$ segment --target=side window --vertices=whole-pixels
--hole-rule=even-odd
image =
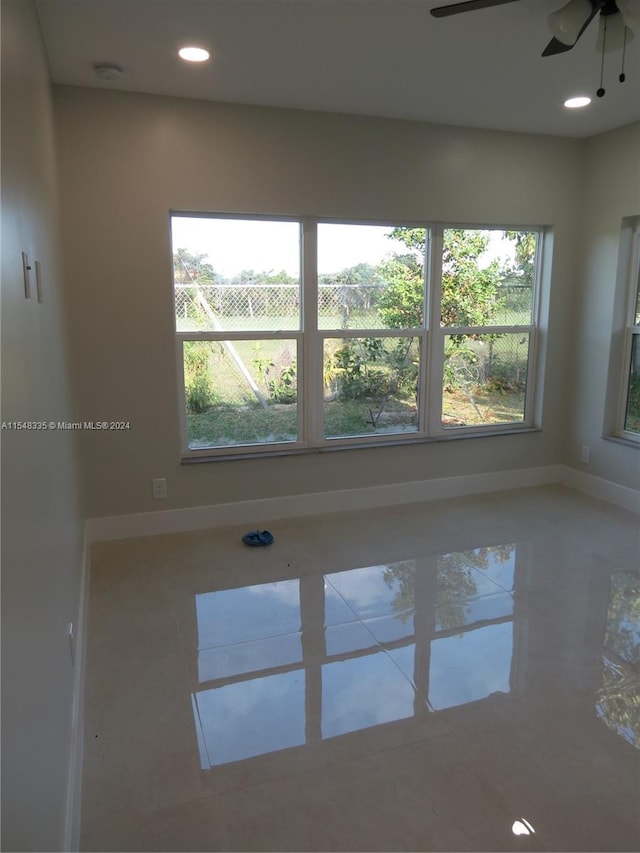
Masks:
[[[640,219],[634,230],[629,268],[627,323],[625,338],[620,415],[620,425],[622,434],[626,437],[640,442]]]

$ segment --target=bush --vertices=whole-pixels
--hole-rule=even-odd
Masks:
[[[208,344],[203,342],[186,342],[184,346],[184,368],[186,409],[189,414],[197,414],[205,412],[215,403],[216,397],[211,386],[209,371],[209,365],[210,349]]]
[[[291,356],[287,347],[278,356],[275,362],[269,357],[263,356],[260,344],[256,343],[253,348],[255,354],[252,362],[267,394],[269,401],[273,403],[294,403],[297,399],[297,368],[296,361]]]
[[[394,389],[393,373],[387,365],[375,364],[385,357],[382,340],[377,339],[365,339],[361,342],[349,341],[334,352],[331,374],[336,384],[340,399],[344,401],[353,401],[368,398],[378,399],[389,395]]]
[[[267,384],[270,400],[275,403],[292,403],[296,401],[297,397],[297,384],[296,363],[292,362],[291,364],[281,369],[278,377],[269,379]]]
[[[636,432],[640,431],[640,374],[632,374],[629,384],[626,415],[625,424],[625,428],[630,431]]]

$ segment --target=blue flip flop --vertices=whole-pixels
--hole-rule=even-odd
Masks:
[[[246,545],[253,546],[267,546],[273,543],[273,535],[267,530],[261,531],[257,530],[246,533],[242,536],[242,540]]]

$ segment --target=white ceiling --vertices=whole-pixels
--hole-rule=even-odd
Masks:
[[[605,98],[597,99],[601,58],[594,48],[599,25],[594,20],[577,45],[565,54],[542,58],[541,52],[550,39],[546,16],[563,5],[563,0],[526,0],[437,20],[428,11],[451,0],[35,0],[54,82],[221,101],[399,118],[483,128],[582,137],[593,135],[640,119],[640,32],[626,50],[626,83],[618,83],[622,50],[605,55]],[[212,52],[212,61],[204,65],[187,65],[176,57],[176,49],[186,43],[202,44]],[[114,84],[97,80],[92,66],[98,62],[116,62],[124,68],[123,78]],[[567,111],[561,104],[567,96],[586,93],[594,97],[591,105],[583,111]]]

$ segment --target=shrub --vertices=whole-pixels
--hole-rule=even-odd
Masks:
[[[210,382],[209,367],[210,348],[206,342],[185,342],[184,352],[185,399],[187,412],[191,414],[197,414],[207,411],[215,402],[216,398]]]

